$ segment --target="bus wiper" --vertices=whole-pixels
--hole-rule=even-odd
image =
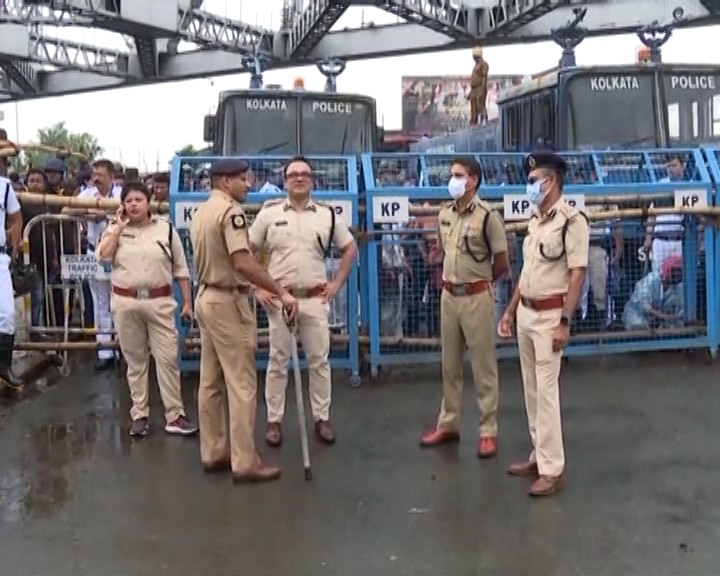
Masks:
[[[347,142],[348,133],[349,125],[350,124],[346,123],[343,134],[343,136],[341,144],[341,155],[345,155],[345,153]]]
[[[261,154],[267,154],[276,150],[284,147],[288,145],[290,143],[287,141],[279,143],[278,143],[265,148],[263,148],[257,151],[256,154],[260,155]]]
[[[654,143],[655,135],[647,135],[649,136],[642,137],[632,140],[621,143],[617,147],[622,149],[622,148],[634,146],[638,144],[642,143],[648,140],[652,140]],[[615,145],[611,148],[615,149]]]

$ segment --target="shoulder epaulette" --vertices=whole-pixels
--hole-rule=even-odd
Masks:
[[[286,200],[279,198],[275,199],[267,200],[267,201],[263,203],[262,208],[266,208],[282,204]]]

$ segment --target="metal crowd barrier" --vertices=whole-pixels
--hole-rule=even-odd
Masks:
[[[356,229],[359,221],[358,184],[357,178],[358,168],[355,158],[324,156],[320,157],[309,157],[316,180],[313,197],[335,207],[336,217],[351,228]],[[344,289],[339,292],[331,304],[330,318],[331,334],[331,364],[333,368],[349,370],[353,385],[359,384],[360,365],[358,312],[359,272],[357,266],[351,273]],[[196,191],[195,182],[181,177],[181,173],[197,172],[210,165],[215,158],[195,157],[188,158],[176,157],[172,164],[169,204],[170,217],[181,237],[193,276],[193,293],[197,292],[197,281],[194,269],[192,249],[189,235],[193,212],[207,197],[207,191]],[[264,202],[286,196],[282,189],[282,168],[287,157],[250,157],[242,157],[251,165],[254,181],[244,209],[248,214],[250,224]],[[177,318],[181,336],[187,345],[180,352],[180,371],[197,371],[199,367],[199,331],[196,324],[189,326],[183,326]],[[263,309],[255,304],[258,323],[258,369],[265,369],[267,365],[267,319]],[[325,262],[330,278],[337,272],[340,260],[335,251]]]
[[[566,199],[595,219],[594,229],[588,283],[595,283],[594,289],[588,285],[568,355],[587,355],[647,350],[707,348],[714,357],[718,346],[718,317],[707,312],[718,309],[715,254],[717,238],[708,220],[703,227],[695,214],[714,205],[713,184],[702,151],[677,149],[636,152],[590,152],[565,155],[569,165],[565,186]],[[366,196],[365,224],[368,241],[364,249],[367,273],[362,301],[368,304],[369,362],[372,377],[382,365],[439,361],[439,266],[423,260],[433,242],[438,205],[450,200],[445,187],[453,154],[368,155],[361,158]],[[682,285],[677,296],[682,305],[675,322],[653,322],[641,329],[632,314],[633,306],[627,306],[642,279],[660,264],[649,254],[641,255],[651,205],[672,212],[689,212],[683,217],[680,250],[684,264]],[[509,251],[516,279],[522,264],[522,236],[531,209],[524,192],[526,179],[522,170],[523,154],[475,154],[483,170],[481,197],[503,213],[508,228]],[[679,155],[685,168],[679,181],[665,181],[668,161]],[[497,313],[501,312],[510,295],[507,283],[496,284]],[[514,342],[497,342],[499,357],[514,357],[518,353]],[[588,325],[588,309],[600,325]],[[601,249],[605,252],[607,270],[599,270],[603,263]]]
[[[39,279],[30,292],[23,297],[24,311],[28,323],[27,330],[29,342],[20,342],[18,347],[54,353],[62,376],[69,375],[68,353],[73,348],[95,348],[94,338],[99,332],[88,325],[86,311],[88,305],[86,283],[91,280],[109,280],[110,270],[96,262],[94,256],[81,252],[82,241],[81,233],[83,221],[82,217],[59,214],[39,214],[24,223],[22,254],[25,265],[31,264],[31,237],[39,230],[39,236],[42,247],[42,261],[38,269]],[[88,337],[93,337],[93,343],[78,341]],[[113,331],[107,336],[115,336]]]
[[[594,224],[588,280],[580,312],[575,320],[569,356],[650,350],[706,348],[714,358],[720,343],[720,236],[715,227],[720,208],[716,207],[714,185],[720,183],[720,152],[711,149],[574,153],[566,155],[570,167],[565,186],[566,199],[585,211]],[[360,366],[366,361],[373,377],[383,365],[439,362],[440,337],[439,274],[441,261],[426,259],[434,240],[438,209],[449,200],[446,187],[452,156],[427,154],[363,155],[359,165],[353,157],[310,157],[318,180],[314,197],[335,206],[337,215],[356,231],[360,246],[360,263],[350,276],[345,292],[337,296],[331,313],[332,367],[350,370],[353,385],[359,383]],[[79,250],[61,246],[58,265],[42,268],[43,291],[55,295],[43,321],[31,325],[30,333],[50,335],[55,341],[19,342],[20,348],[53,352],[67,371],[67,351],[117,346],[115,341],[99,345],[94,342],[95,331],[84,323],[84,286],[87,280],[107,277],[107,271]],[[522,266],[522,243],[530,208],[525,197],[524,154],[495,154],[475,155],[484,170],[481,196],[504,215],[514,278]],[[661,266],[656,253],[643,249],[649,215],[682,215],[681,236],[675,246],[684,263],[682,282],[666,292],[657,306],[675,306],[672,318],[639,325],[634,303],[655,280],[648,275]],[[192,271],[193,259],[189,228],[195,208],[207,198],[201,174],[214,158],[175,158],[169,202],[152,207],[169,214],[181,237]],[[287,157],[249,157],[256,181],[244,207],[251,218],[266,200],[282,197],[282,164]],[[184,327],[179,318],[181,371],[196,371],[199,367],[199,333],[196,325]],[[49,196],[24,198],[20,201],[57,207],[114,209],[118,202]],[[77,223],[81,218],[62,215],[41,215],[26,223],[24,237],[25,259],[29,261],[30,236],[35,228]],[[267,366],[267,323],[263,310],[258,306],[258,369]],[[499,317],[510,296],[511,283],[495,283],[496,312]],[[683,169],[678,181],[666,181],[668,161],[680,156]],[[513,357],[518,353],[514,342],[497,340],[499,357]],[[331,275],[338,261],[334,254],[326,264]],[[26,296],[25,305],[30,319],[32,295]],[[75,244],[80,246],[77,226]],[[45,233],[40,235],[47,251]]]

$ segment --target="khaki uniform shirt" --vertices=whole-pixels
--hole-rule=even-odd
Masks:
[[[251,284],[234,268],[232,256],[235,252],[249,251],[247,219],[241,204],[220,190],[212,190],[209,199],[201,205],[193,216],[191,230],[191,235],[198,282],[201,286],[205,285],[228,289],[240,287],[248,288]]]
[[[439,241],[444,252],[443,269],[443,281],[455,284],[471,283],[482,280],[493,281],[492,256],[507,251],[507,239],[502,218],[486,203],[476,197],[463,212],[459,211],[455,202],[448,203],[440,211],[438,217],[438,225]],[[486,235],[482,230],[487,216]]]
[[[531,217],[526,238],[523,243],[523,265],[519,282],[520,293],[524,298],[539,299],[567,293],[569,284],[569,270],[577,268],[586,268],[588,263],[589,241],[589,229],[588,222],[579,211],[569,205],[561,198],[543,218],[538,215]],[[562,229],[566,221],[569,221],[564,248],[562,237]]]
[[[332,223],[331,207],[311,200],[304,210],[296,210],[290,202],[285,200],[275,200],[266,203],[258,213],[250,228],[249,237],[251,245],[257,250],[267,247],[269,254],[268,272],[282,286],[308,289],[327,283],[327,273],[323,248],[329,248],[333,244],[341,250],[354,241],[352,234],[340,218],[336,218],[333,236],[330,238]]]
[[[190,274],[181,241],[176,231],[172,230],[172,241],[169,242],[169,223],[153,216],[147,225],[139,226],[127,225],[121,233],[115,255],[112,262],[111,283],[116,286],[130,289],[162,287],[172,284],[174,278],[189,278]],[[117,227],[117,223],[111,223],[103,234],[101,246]]]

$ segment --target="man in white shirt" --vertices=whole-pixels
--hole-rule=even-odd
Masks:
[[[9,179],[0,176],[0,252],[0,378],[8,385],[14,388],[22,387],[22,381],[12,370],[12,362],[15,334],[15,303],[14,292],[10,270],[12,247],[19,244],[22,225],[21,208]]]
[[[90,279],[89,284],[93,302],[94,320],[95,329],[105,333],[97,334],[96,339],[98,343],[108,342],[112,340],[111,332],[113,327],[110,305],[110,287],[109,274],[96,278]],[[122,189],[114,184],[115,168],[112,162],[108,160],[98,160],[93,164],[92,185],[80,191],[77,198],[87,198],[120,199]],[[92,209],[88,210],[64,208],[63,213],[87,216],[88,255],[95,255],[95,249],[108,223],[106,211]],[[115,353],[110,349],[102,349],[97,352],[96,370],[105,370],[110,368],[114,365]]]

